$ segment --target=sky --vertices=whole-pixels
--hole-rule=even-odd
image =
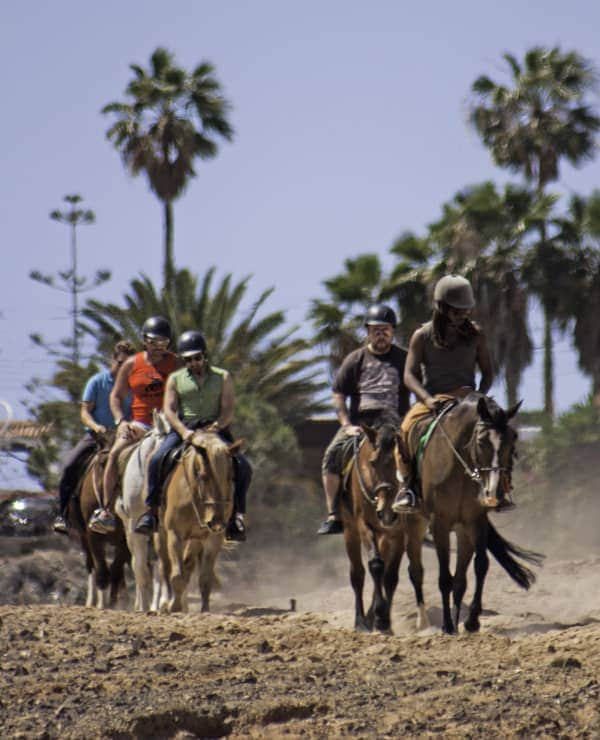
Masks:
[[[577,50],[600,67],[597,30],[600,25],[600,6],[587,0],[495,3],[457,0],[453,3],[339,0],[261,0],[228,2],[134,0],[127,2],[84,3],[67,0],[45,3],[24,0],[4,6],[0,31],[2,177],[1,181],[2,269],[0,300],[0,400],[10,403],[15,418],[24,418],[25,383],[34,376],[49,377],[53,368],[43,351],[32,344],[28,335],[39,332],[51,342],[70,335],[69,296],[31,281],[29,272],[55,273],[70,268],[68,228],[49,219],[66,194],[79,193],[96,215],[96,223],[78,230],[78,272],[83,277],[110,268],[112,280],[88,296],[119,303],[131,280],[142,273],[162,285],[162,208],[143,177],[131,178],[105,134],[111,120],[99,112],[106,103],[122,99],[134,62],[147,67],[151,53],[160,45],[172,50],[179,65],[190,69],[203,59],[210,60],[231,104],[235,141],[223,145],[216,160],[197,164],[197,175],[175,207],[175,261],[199,275],[214,264],[219,278],[231,272],[236,280],[251,274],[249,297],[275,286],[267,310],[286,309],[289,323],[304,326],[311,299],[325,297],[322,281],[342,271],[345,258],[376,251],[389,267],[388,248],[403,231],[421,232],[440,215],[440,206],[464,186],[490,179],[503,183],[517,178],[497,168],[467,121],[470,85],[481,74],[503,78],[502,54],[508,51],[520,58],[533,45],[560,45],[563,50]],[[556,338],[556,404],[559,412],[585,397],[589,389],[568,339]],[[559,192],[588,194],[600,186],[599,159],[580,170],[563,167]],[[542,403],[541,350],[535,349],[536,360],[526,374],[521,391],[525,408],[538,408]],[[529,325],[537,348],[541,345],[541,319],[533,314]],[[499,384],[491,390],[501,401],[505,390]]]

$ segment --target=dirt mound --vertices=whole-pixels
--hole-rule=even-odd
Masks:
[[[176,737],[279,737],[283,735],[318,737],[402,737],[430,736],[465,737],[598,736],[600,732],[600,624],[594,623],[513,636],[485,626],[482,635],[366,635],[335,627],[321,614],[287,612],[248,617],[234,611],[212,615],[150,616],[95,611],[79,607],[4,607],[0,607],[2,653],[0,679],[0,710],[4,737],[119,738]]]

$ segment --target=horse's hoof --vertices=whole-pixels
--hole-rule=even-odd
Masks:
[[[465,630],[472,633],[475,632],[479,631],[480,627],[480,625],[479,620],[473,619],[475,620],[466,620],[464,623]]]
[[[455,631],[454,625],[449,625],[445,624],[442,629],[443,633],[450,635],[452,635],[456,634],[456,629]]]
[[[354,627],[355,631],[363,633],[368,633],[372,631],[372,629],[369,625],[364,622],[356,622]]]

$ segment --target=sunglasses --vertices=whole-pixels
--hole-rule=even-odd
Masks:
[[[143,339],[145,343],[156,346],[164,347],[168,346],[170,340],[168,338],[160,337],[155,337],[147,335],[144,335]]]
[[[204,360],[204,355],[203,353],[199,353],[194,355],[184,357],[184,361],[185,363],[192,362],[199,362]]]

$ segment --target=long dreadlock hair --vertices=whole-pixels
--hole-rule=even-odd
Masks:
[[[448,313],[449,305],[443,302],[439,302],[434,308],[432,321],[433,327],[433,339],[434,345],[440,348],[449,348],[450,346],[447,337],[447,329],[449,324]],[[469,339],[482,333],[481,328],[469,318],[465,318],[463,322],[455,328],[459,338]]]

